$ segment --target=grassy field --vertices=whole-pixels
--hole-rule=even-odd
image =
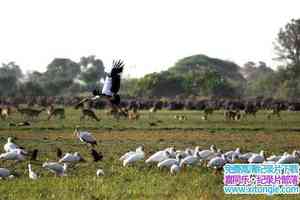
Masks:
[[[32,163],[33,169],[42,177],[34,182],[28,178],[27,161],[17,164],[7,161],[1,161],[0,167],[6,167],[21,175],[17,178],[12,180],[0,180],[0,200],[14,200],[57,199],[61,200],[74,199],[90,200],[103,199],[204,199],[212,200],[225,199],[300,199],[300,195],[265,196],[225,195],[223,191],[223,175],[215,176],[210,169],[202,167],[185,168],[175,176],[171,176],[167,170],[160,170],[155,167],[147,166],[142,161],[131,167],[124,168],[118,160],[120,156],[129,150],[132,150],[143,143],[147,157],[159,149],[174,146],[178,149],[199,146],[206,149],[212,144],[226,151],[240,147],[243,152],[265,150],[267,155],[300,149],[300,113],[282,113],[282,120],[277,119],[267,120],[265,112],[259,112],[257,118],[250,117],[244,121],[225,122],[222,112],[217,112],[207,121],[201,120],[202,112],[190,111],[177,112],[173,111],[161,111],[150,117],[147,112],[141,112],[141,118],[137,121],[122,120],[116,121],[98,110],[97,114],[102,117],[100,122],[88,120],[79,121],[80,114],[78,110],[68,109],[65,120],[54,119],[46,122],[47,115],[43,114],[39,119],[33,121],[31,127],[9,127],[7,121],[0,121],[0,145],[5,144],[8,136],[16,137],[16,143],[29,149],[38,148],[40,152],[38,162]],[[79,151],[88,162],[78,164],[75,168],[68,169],[68,177],[56,178],[40,166],[46,159],[55,160],[55,150],[58,146],[65,152]],[[104,153],[104,161],[97,163],[93,163],[87,147],[75,139],[72,133],[76,125],[80,125],[82,129],[91,131],[99,142],[97,149]],[[107,174],[103,177],[95,177],[96,168],[102,168]],[[178,114],[187,115],[188,121],[179,121],[173,118]],[[17,122],[23,119],[17,114],[13,114],[10,120]]]

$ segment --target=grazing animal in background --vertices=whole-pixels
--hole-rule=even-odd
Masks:
[[[233,120],[237,121],[241,119],[241,115],[239,110],[233,111],[235,110],[225,110],[224,112],[224,116],[226,121],[235,121]]]
[[[81,120],[85,119],[85,117],[87,117],[93,119],[97,121],[101,121],[100,120],[97,116],[93,110],[89,109],[82,109],[81,112],[82,113],[80,119]]]
[[[175,114],[174,119],[181,121],[186,121],[187,119],[188,118],[184,115],[176,115]]]
[[[65,119],[65,109],[63,108],[54,108],[53,104],[52,106],[51,104],[47,110],[48,117],[48,121],[49,120],[53,117],[59,116],[61,120],[62,119]]]
[[[277,116],[278,119],[281,119],[281,115],[280,114],[281,110],[277,107],[276,107],[272,109],[271,109],[267,115],[267,119],[270,120],[273,116]]]
[[[204,111],[204,119],[207,120],[209,115],[212,115],[214,110],[212,107],[205,107],[203,113]]]
[[[134,107],[133,110],[128,112],[128,116],[129,120],[138,120],[140,116],[140,115],[137,110],[138,109]]]
[[[11,112],[10,107],[7,106],[5,107],[0,108],[0,115],[1,119],[6,120],[7,120]]]
[[[24,122],[14,123],[10,122],[8,125],[11,127],[17,127],[30,126],[31,124],[27,121],[22,121]]]
[[[93,161],[96,162],[101,161],[103,159],[103,155],[102,152],[100,152],[98,153],[95,149],[91,149],[91,154],[93,158]]]
[[[43,108],[39,110],[34,109],[30,108],[21,108],[17,107],[17,111],[23,116],[26,116],[32,119],[35,118],[37,118],[41,113],[42,112],[46,109],[44,108]]]
[[[79,129],[80,128],[76,127],[74,132],[74,136],[78,137],[79,140],[87,144],[89,144],[93,146],[97,145],[97,141],[96,140],[92,135],[91,133],[85,131],[83,132],[84,131],[79,131]]]
[[[149,118],[152,119],[153,119],[155,114],[157,111],[157,106],[155,105],[149,109]]]

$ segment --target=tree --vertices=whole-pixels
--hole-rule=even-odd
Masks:
[[[81,72],[78,79],[86,84],[87,89],[90,90],[94,88],[98,85],[100,84],[100,80],[105,77],[104,66],[102,60],[94,58],[96,57],[92,55],[93,56],[83,57],[80,59],[81,71]]]
[[[55,58],[47,67],[47,71],[42,75],[41,79],[43,86],[43,88],[47,90],[47,94],[50,95],[55,95],[53,96],[59,95],[64,91],[66,91],[73,83],[75,79],[78,75],[80,72],[80,65],[77,63],[69,59],[61,58]]]
[[[0,95],[5,96],[15,96],[17,92],[18,87],[20,80],[23,76],[23,74],[19,66],[17,65],[13,62],[9,62],[8,64],[2,64],[2,67],[0,67]]]
[[[289,23],[286,24],[284,28],[281,28],[278,34],[275,45],[275,50],[278,56],[279,57],[275,58],[281,61],[286,61],[288,64],[288,68],[292,68],[295,72],[299,73],[300,63],[300,19],[294,20],[296,19],[292,19]]]

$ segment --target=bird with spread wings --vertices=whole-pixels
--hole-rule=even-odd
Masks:
[[[114,60],[112,66],[111,70],[106,76],[102,90],[102,92],[99,91],[101,90],[96,89],[93,91],[93,95],[94,96],[85,98],[76,105],[75,108],[82,106],[84,102],[89,101],[93,101],[103,97],[107,99],[111,107],[120,111],[125,115],[126,114],[120,107],[120,102],[121,100],[119,95],[118,94],[120,88],[121,82],[121,74],[125,65],[123,61],[121,60]]]

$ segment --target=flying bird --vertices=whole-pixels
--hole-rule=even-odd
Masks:
[[[96,89],[93,91],[93,95],[92,97],[88,97],[79,102],[75,107],[76,109],[83,105],[84,102],[91,100],[96,100],[100,98],[101,97],[105,97],[113,108],[115,108],[121,111],[123,113],[122,114],[126,115],[126,113],[119,107],[120,103],[120,97],[118,93],[120,88],[121,82],[121,74],[123,71],[125,65],[123,61],[121,60],[114,60],[112,64],[112,66],[111,70],[107,75],[104,82],[103,87],[101,93],[100,90]]]

